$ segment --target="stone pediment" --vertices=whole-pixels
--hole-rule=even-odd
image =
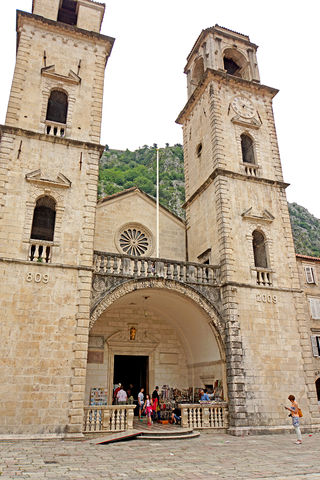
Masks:
[[[47,67],[43,67],[41,70],[41,74],[46,77],[54,79],[58,81],[66,82],[68,83],[79,84],[81,83],[81,79],[76,73],[71,70],[69,71],[68,76],[56,73],[55,70],[55,65],[51,65]]]
[[[49,185],[54,187],[63,188],[70,188],[71,186],[71,181],[61,173],[57,175],[56,179],[50,179],[47,175],[43,174],[42,173],[40,169],[37,170],[29,173],[25,177],[28,182],[45,185]]]
[[[258,212],[253,209],[253,207],[250,207],[241,214],[242,218],[248,220],[253,220],[271,223],[274,219],[275,218],[268,210],[264,209],[263,212]]]
[[[106,342],[109,347],[119,347],[125,345],[123,344],[131,345],[137,348],[138,347],[142,349],[146,347],[152,348],[156,348],[160,341],[150,334],[146,328],[140,328],[137,326],[136,330],[135,339],[133,340],[130,339],[130,328],[126,329],[122,329],[114,333],[106,339]]]
[[[230,120],[235,124],[237,124],[242,126],[256,129],[260,128],[262,124],[261,121],[255,118],[246,119],[240,116],[241,115],[236,115]]]

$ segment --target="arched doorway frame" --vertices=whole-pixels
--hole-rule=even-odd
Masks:
[[[92,309],[90,317],[90,330],[105,311],[118,300],[122,298],[130,293],[138,290],[153,289],[161,290],[162,289],[175,293],[180,296],[185,297],[190,300],[205,313],[208,320],[208,324],[213,334],[218,346],[220,356],[223,366],[222,370],[223,374],[222,382],[226,401],[228,398],[227,379],[226,370],[226,361],[225,338],[224,324],[216,307],[203,295],[190,286],[171,280],[153,278],[155,279],[133,279],[106,290]],[[109,358],[109,365],[111,365]]]

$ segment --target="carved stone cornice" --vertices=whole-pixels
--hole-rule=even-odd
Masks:
[[[50,179],[43,176],[41,171],[40,169],[29,173],[25,175],[26,181],[37,184],[46,185],[53,187],[60,188],[70,188],[71,186],[71,181],[61,173],[57,175],[56,179]]]
[[[204,181],[200,187],[187,199],[183,206],[184,209],[191,204],[199,195],[209,187],[216,177],[223,176],[252,182],[257,183],[262,183],[275,186],[281,188],[286,189],[290,184],[281,181],[260,177],[253,176],[249,176],[233,171],[220,168],[215,168],[208,178]]]

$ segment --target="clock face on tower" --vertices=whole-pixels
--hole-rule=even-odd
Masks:
[[[240,95],[233,98],[231,105],[235,112],[242,117],[247,118],[252,118],[255,114],[255,109],[253,103],[247,98],[243,96]]]

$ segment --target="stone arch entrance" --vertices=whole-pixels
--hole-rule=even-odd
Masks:
[[[114,377],[114,358],[119,355],[133,356],[138,355],[148,357],[148,385],[151,392],[155,385],[167,384],[181,389],[203,387],[207,385],[213,385],[216,380],[221,384],[225,400],[227,395],[223,325],[215,307],[197,291],[191,287],[176,282],[161,279],[143,280],[136,279],[124,283],[106,292],[96,305],[91,314],[89,348],[86,387],[86,404],[89,399],[90,389],[96,386],[106,386],[110,403]],[[94,344],[97,338],[101,343],[99,364],[90,363],[90,357],[95,354]]]

